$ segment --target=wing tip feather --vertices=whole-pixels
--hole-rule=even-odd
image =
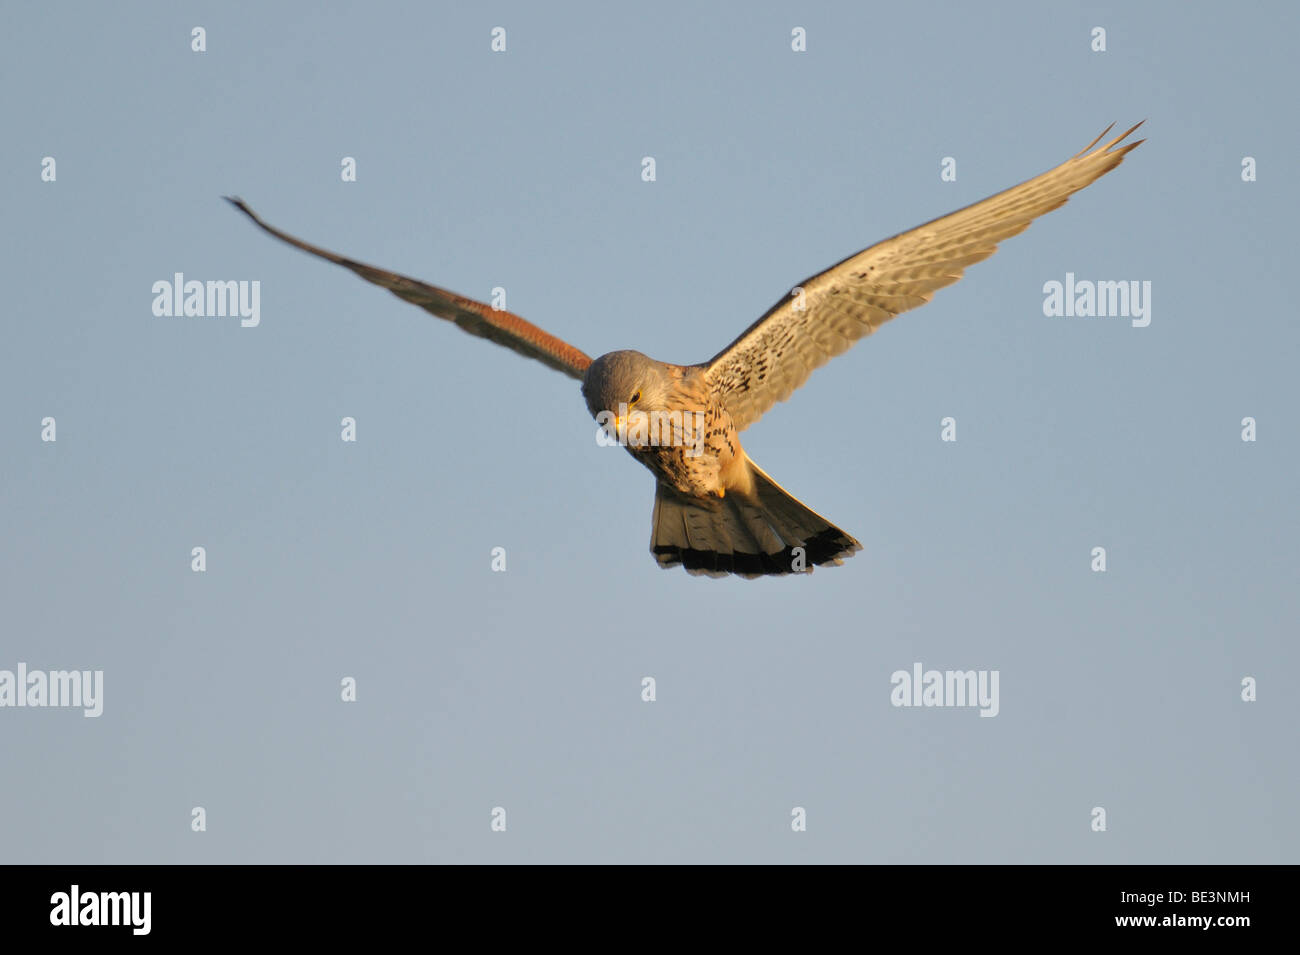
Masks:
[[[1107,144],[1105,149],[1110,150],[1144,124],[1148,120],[1144,119],[1135,124]],[[1141,141],[1131,144],[1127,148],[1131,149],[1134,146],[1138,145]]]
[[[259,221],[256,215],[241,197],[232,195],[221,196],[226,201],[243,213],[256,221]]]
[[[1115,123],[1113,122],[1105,129],[1092,141],[1074,155],[1077,157],[1085,155],[1114,127]]]
[[[1110,155],[1116,146],[1148,120],[1144,118],[1116,137],[1094,151],[1094,147],[1106,137],[1116,124],[1113,122],[1104,129],[1100,134],[1072,158],[1077,158],[1094,155]],[[1120,156],[1146,140],[1141,140],[1125,146],[1123,150],[1116,151]]]

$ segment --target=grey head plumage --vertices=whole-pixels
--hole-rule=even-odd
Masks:
[[[583,396],[592,415],[596,416],[604,410],[619,415],[622,406],[648,412],[666,408],[669,396],[669,376],[665,365],[636,351],[625,350],[608,353],[594,360],[586,372],[582,385]]]

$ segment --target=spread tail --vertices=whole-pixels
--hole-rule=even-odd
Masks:
[[[723,498],[702,499],[684,495],[662,482],[658,483],[652,525],[651,552],[662,567],[683,566],[688,572],[718,577],[733,573],[748,578],[811,572],[816,565],[837,564],[862,548],[858,541],[793,498],[747,457],[753,480],[753,494],[730,492]]]

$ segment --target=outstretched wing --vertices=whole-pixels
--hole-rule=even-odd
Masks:
[[[1041,175],[972,205],[881,242],[846,259],[800,284],[804,294],[785,297],[704,367],[713,391],[722,397],[738,430],[749,426],[778,401],[785,400],[809,378],[811,372],[896,315],[929,302],[934,292],[961,279],[965,267],[993,255],[1000,241],[1024,231],[1034,219],[1064,204],[1069,197],[1121,163],[1123,156],[1143,140],[1116,148],[1141,122],[1102,147],[1092,149],[1114,125],[1068,161]]]
[[[469,333],[490,340],[543,363],[581,381],[592,360],[580,350],[514,314],[400,274],[366,265],[304,242],[267,224],[239,198],[226,198],[267,233],[302,250],[349,269],[365,280],[389,290],[402,299],[420,306],[432,314],[451,321]]]

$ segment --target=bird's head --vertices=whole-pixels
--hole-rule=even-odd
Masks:
[[[597,358],[589,367],[583,380],[582,391],[590,412],[600,422],[621,433],[626,427],[628,418],[635,413],[650,413],[667,409],[669,385],[668,376],[661,364],[636,351],[616,351]]]

